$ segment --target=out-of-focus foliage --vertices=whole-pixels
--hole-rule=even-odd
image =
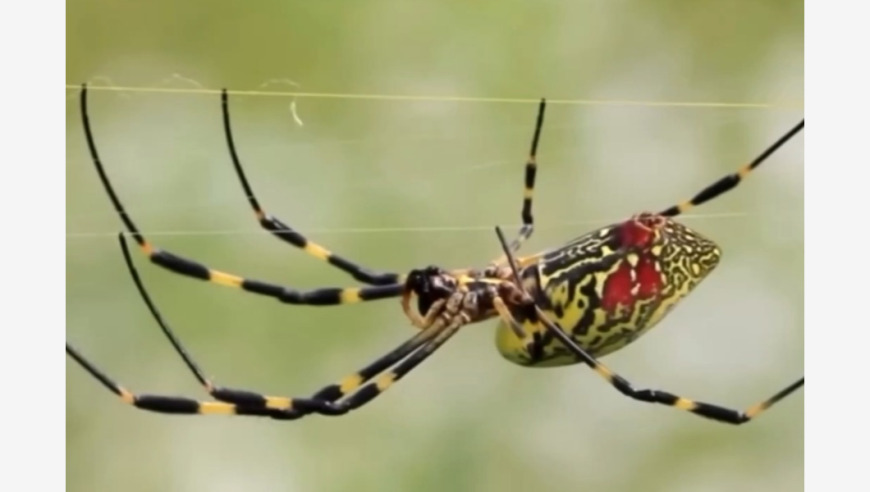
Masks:
[[[315,417],[291,423],[235,418],[165,417],[124,407],[72,363],[67,364],[67,480],[70,491],[355,491],[539,490],[787,491],[803,487],[803,392],[744,428],[733,428],[624,399],[583,367],[527,370],[503,362],[492,347],[492,322],[467,328],[429,361],[371,405],[342,419]],[[85,0],[68,5],[68,81],[191,88],[177,73],[209,88],[255,89],[273,79],[292,79],[304,91],[508,97],[800,103],[803,97],[803,3],[799,2],[584,1],[434,2],[387,1],[107,2]],[[255,188],[267,209],[334,250],[379,268],[400,270],[435,263],[447,266],[481,265],[500,252],[491,225],[515,226],[519,221],[522,167],[535,116],[534,104],[298,99],[296,109],[305,126],[293,122],[288,98],[238,97],[232,100],[237,143]],[[605,362],[637,383],[737,407],[752,404],[803,372],[803,139],[799,136],[732,194],[692,212],[685,222],[719,241],[726,253],[718,270],[656,330]],[[664,209],[755,155],[802,117],[802,110],[616,106],[551,106],[542,138],[536,215],[540,228],[524,251],[545,248],[635,211]],[[349,284],[347,278],[258,230],[230,166],[222,133],[218,95],[92,93],[92,121],[105,163],[133,217],[157,244],[223,269],[303,287]],[[360,366],[413,333],[395,301],[334,308],[294,307],[171,275],[140,260],[145,280],[168,319],[211,375],[224,385],[302,396]],[[148,315],[125,272],[114,234],[120,226],[87,158],[74,90],[69,90],[67,148],[67,338],[132,389],[203,395]],[[267,90],[292,90],[286,83],[270,83]]]

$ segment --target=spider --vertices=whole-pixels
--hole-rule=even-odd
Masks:
[[[173,414],[214,414],[261,416],[290,421],[313,414],[338,417],[369,403],[424,361],[465,325],[497,318],[496,346],[508,361],[527,367],[585,364],[623,395],[638,401],[669,406],[720,422],[743,425],[804,385],[803,377],[768,398],[742,411],[686,398],[661,390],[635,388],[630,382],[598,361],[601,357],[627,346],[655,325],[718,265],[721,251],[716,244],[673,218],[734,188],[773,153],[805,127],[803,119],[751,162],[709,185],[690,199],[656,213],[644,212],[577,237],[556,248],[526,256],[514,255],[533,232],[532,200],[537,168],[536,157],[547,101],[541,99],[525,171],[520,231],[509,243],[499,227],[494,228],[504,253],[483,268],[451,269],[432,266],[401,273],[375,271],[339,255],[314,242],[262,209],[244,172],[232,137],[227,90],[221,92],[224,129],[230,157],[243,191],[261,227],[286,242],[368,285],[360,287],[334,287],[302,290],[221,271],[155,246],[144,237],[122,205],[108,178],[96,148],[88,114],[86,85],[82,85],[80,99],[83,127],[92,162],[107,193],[127,232],[118,234],[124,260],[141,297],[168,340],[213,401],[162,395],[136,394],[116,383],[67,342],[67,354],[125,403],[144,410]],[[268,297],[287,304],[328,306],[396,298],[417,333],[372,363],[305,398],[274,396],[220,386],[210,379],[187,352],[149,296],[132,261],[125,235],[130,235],[152,263],[178,274]]]

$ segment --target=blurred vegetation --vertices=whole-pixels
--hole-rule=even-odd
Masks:
[[[70,362],[67,367],[67,479],[69,491],[357,491],[534,490],[790,491],[803,489],[803,392],[747,426],[734,429],[671,410],[628,401],[581,367],[529,371],[503,362],[492,346],[492,322],[468,328],[383,398],[344,418],[314,417],[291,423],[239,418],[169,417],[139,412],[121,404]],[[289,79],[311,92],[790,103],[803,101],[803,3],[794,1],[658,1],[419,2],[393,1],[112,2],[85,0],[67,5],[67,83],[192,87],[175,73],[210,88],[256,89],[271,80]],[[232,99],[237,145],[264,207],[334,250],[377,268],[401,270],[433,263],[449,266],[480,265],[499,253],[492,225],[514,228],[519,221],[522,166],[533,124],[534,104],[299,99],[295,106],[304,126],[294,123],[287,98],[239,97]],[[638,384],[734,406],[750,405],[803,372],[803,139],[799,136],[734,193],[694,211],[685,221],[721,243],[724,262],[697,292],[642,341],[606,359],[610,365]],[[552,105],[542,137],[536,215],[540,227],[524,251],[548,247],[636,211],[668,207],[755,155],[803,116],[800,107],[759,109]],[[348,278],[259,231],[231,169],[221,129],[219,98],[215,95],[92,93],[91,116],[102,157],[131,214],[158,245],[226,270],[303,287],[349,284]],[[394,301],[333,308],[294,307],[168,274],[137,258],[157,303],[208,372],[220,383],[277,394],[304,395],[364,364],[413,333]],[[108,372],[136,391],[203,395],[152,321],[124,270],[114,233],[121,227],[86,155],[75,90],[68,90],[67,181],[67,338]],[[292,90],[286,83],[272,82],[265,89]]]

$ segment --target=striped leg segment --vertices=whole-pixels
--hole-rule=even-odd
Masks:
[[[146,394],[134,394],[110,378],[84,357],[73,347],[67,342],[66,349],[67,354],[125,403],[141,409],[160,413],[179,414],[226,415],[245,415],[268,416],[272,411],[261,407],[238,405],[232,403],[217,401],[201,401],[183,397]]]
[[[403,282],[403,276],[398,273],[373,271],[352,261],[342,257],[309,240],[300,233],[280,220],[266,213],[261,207],[246,176],[237,153],[231,127],[227,92],[225,88],[222,92],[222,109],[224,129],[228,147],[236,173],[250,205],[261,227],[286,242],[302,250],[308,254],[337,268],[349,274],[358,281],[372,285],[389,285]]]
[[[670,406],[720,422],[738,425],[748,422],[773,405],[798,389],[804,386],[804,377],[784,388],[769,398],[742,411],[708,403],[691,400],[662,390],[644,389],[635,389],[631,383],[602,364],[576,343],[573,339],[546,317],[545,313],[528,297],[528,303],[523,305],[528,311],[528,318],[542,324],[558,339],[581,361],[585,363],[621,393],[635,400],[651,403],[657,403]],[[518,288],[523,287],[516,267],[516,263],[500,230],[497,226],[496,232],[513,271],[514,279]],[[496,303],[497,313],[508,323],[513,326],[519,325],[508,310]]]
[[[721,195],[734,188],[756,168],[784,144],[804,128],[804,120],[801,120],[798,124],[781,137],[751,162],[742,166],[734,173],[725,176],[707,187],[688,200],[663,210],[660,215],[673,217],[681,214],[696,206],[700,205]]]
[[[335,385],[325,387],[312,398],[304,403],[296,401],[296,407],[302,411],[310,411],[326,415],[343,415],[368,403],[384,392],[430,356],[458,331],[465,322],[461,317],[457,317],[447,325],[434,326],[426,330],[435,335],[429,336],[430,340],[416,350],[389,371],[382,372],[373,382],[360,386],[363,380],[362,372],[343,382],[345,387],[336,391]],[[339,393],[349,393],[354,390],[354,385],[359,388],[345,399],[336,402],[333,398],[341,397]],[[371,379],[374,375],[369,375],[367,379]]]
[[[141,297],[164,334],[198,381],[216,401],[202,401],[183,397],[160,395],[134,394],[110,378],[67,342],[67,354],[83,367],[96,379],[124,402],[141,409],[160,413],[264,416],[280,420],[294,420],[313,413],[328,415],[342,415],[369,402],[413,369],[456,332],[466,319],[458,316],[446,329],[443,319],[437,321],[376,361],[337,384],[326,386],[310,398],[295,398],[265,395],[251,391],[221,387],[211,381],[183,346],[150,297],[134,265],[127,245],[122,234],[119,239],[126,265]],[[338,404],[334,402],[348,395],[351,396]],[[375,382],[363,385],[380,374]],[[390,372],[386,370],[395,366]]]
[[[276,418],[291,418],[299,413],[293,411],[293,402],[290,398],[263,395],[245,390],[226,388],[216,385],[206,377],[204,372],[189,354],[155,305],[146,289],[134,264],[127,244],[123,234],[119,234],[119,240],[125,263],[130,274],[142,299],[155,320],[175,350],[198,381],[210,395],[220,401],[234,405],[232,408],[218,406],[215,408],[222,408],[224,413],[236,414],[241,410],[248,411],[250,415],[264,415]],[[172,399],[152,399],[150,401],[163,402],[171,407]],[[189,407],[193,408],[190,400],[186,400]],[[186,413],[205,413],[199,410]],[[154,411],[161,411],[159,407]],[[145,408],[151,410],[154,408]]]
[[[325,386],[314,394],[310,399],[328,402],[335,402],[358,390],[364,384],[410,355],[432,339],[436,331],[431,328],[420,332],[388,353],[362,369],[343,378],[339,382]]]
[[[334,402],[358,390],[360,386],[388,369],[417,350],[432,339],[444,327],[437,320],[437,314],[446,301],[436,301],[425,318],[421,318],[420,331],[414,336],[391,351],[362,369],[343,378],[338,382],[324,387],[313,395],[312,399]]]
[[[536,158],[538,145],[544,119],[546,104],[546,100],[542,99],[540,103],[534,132],[532,140],[528,159],[525,168],[524,181],[523,204],[521,212],[522,226],[516,238],[512,240],[510,245],[511,251],[517,251],[526,240],[532,236],[534,229],[534,221],[532,213],[532,205],[537,167]],[[493,264],[503,264],[506,258],[503,256],[494,261]]]
[[[234,274],[212,269],[197,262],[158,248],[146,240],[122,205],[107,176],[97,151],[89,121],[87,109],[87,89],[83,84],[81,95],[81,110],[84,129],[89,150],[100,179],[116,210],[128,231],[136,241],[142,251],[154,263],[166,269],[182,275],[271,297],[288,304],[320,305],[335,305],[397,297],[402,294],[403,286],[399,283],[359,288],[343,288],[333,287],[302,291],[289,287],[258,280],[244,278]]]
[[[612,371],[587,353],[556,325],[546,319],[545,315],[540,309],[536,309],[539,320],[581,360],[590,366],[597,373],[621,393],[633,399],[644,402],[661,404],[674,407],[706,418],[725,423],[738,425],[748,422],[773,405],[798,389],[804,386],[804,377],[787,386],[769,398],[744,410],[738,410],[713,404],[691,400],[662,390],[646,389],[635,389],[630,382]]]

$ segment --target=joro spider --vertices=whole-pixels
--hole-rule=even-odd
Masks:
[[[174,414],[214,414],[262,416],[289,421],[311,414],[341,416],[372,401],[426,359],[464,326],[498,317],[496,347],[507,360],[526,367],[586,364],[619,392],[638,401],[667,405],[724,423],[744,424],[804,385],[803,377],[761,402],[743,411],[681,397],[666,391],[634,388],[631,383],[599,362],[599,358],[627,346],[655,325],[717,266],[721,252],[716,244],[672,218],[732,189],[780,147],[805,127],[802,120],[748,164],[712,183],[690,199],[656,213],[645,212],[582,235],[557,248],[527,256],[513,256],[533,233],[532,201],[537,167],[536,154],[545,112],[546,100],[540,102],[525,173],[521,229],[509,244],[499,228],[495,228],[504,254],[483,268],[447,270],[433,265],[404,274],[371,270],[314,243],[261,207],[243,171],[231,131],[227,91],[221,93],[225,135],[232,163],[243,190],[261,227],[293,246],[369,285],[362,287],[331,287],[304,291],[217,270],[155,246],[144,237],[122,205],[107,176],[97,152],[88,116],[87,87],[83,84],[80,96],[82,121],[90,155],[106,191],[129,234],[152,263],[181,275],[270,297],[287,304],[327,306],[397,298],[417,333],[374,362],[305,398],[274,396],[220,386],[208,379],[177,338],[148,295],[133,264],[123,233],[119,234],[123,255],[138,291],[170,343],[214,401],[203,401],[175,396],[136,394],[116,383],[67,342],[67,354],[124,402],[144,410]]]

